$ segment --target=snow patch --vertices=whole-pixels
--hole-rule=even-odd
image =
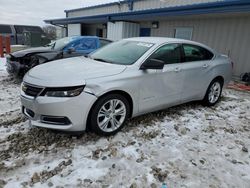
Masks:
[[[6,58],[1,58],[0,56],[0,71],[3,71],[1,72],[6,71]]]

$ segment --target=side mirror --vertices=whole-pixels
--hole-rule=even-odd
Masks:
[[[71,47],[67,49],[67,53],[70,54],[74,52],[75,52],[75,48]]]
[[[164,65],[164,61],[159,60],[155,59],[150,59],[146,61],[141,65],[140,70],[155,69],[163,69]]]

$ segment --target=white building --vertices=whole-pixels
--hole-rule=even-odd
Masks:
[[[113,40],[117,40],[128,37],[145,36],[152,36],[173,37],[189,39],[203,43],[213,48],[222,53],[230,56],[235,64],[234,71],[234,76],[239,76],[243,73],[250,72],[250,52],[249,48],[250,40],[250,0],[125,0],[112,3],[70,10],[65,10],[66,18],[59,19],[45,20],[46,23],[56,25],[67,26],[67,36],[76,35],[96,35],[102,37],[106,37]]]
[[[56,26],[56,38],[58,39],[66,37],[66,29],[68,28],[64,27],[60,27]]]

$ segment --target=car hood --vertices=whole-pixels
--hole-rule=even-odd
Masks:
[[[74,57],[76,58],[71,58],[54,61],[44,64],[37,66],[32,69],[26,74],[24,78],[24,82],[25,82],[35,85],[47,87],[64,87],[80,85],[86,85],[86,80],[91,79],[103,77],[110,76],[118,74],[122,72],[126,69],[126,65],[118,65],[100,62],[88,58],[82,57]]]
[[[33,54],[42,53],[50,52],[52,51],[51,47],[37,47],[35,48],[31,48],[23,50],[22,50],[15,52],[11,53],[10,55],[17,58],[23,57],[29,54]]]

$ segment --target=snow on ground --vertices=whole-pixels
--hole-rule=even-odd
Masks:
[[[6,70],[5,63],[6,65],[6,58],[1,58],[0,56],[0,72],[2,72]]]
[[[0,72],[0,187],[5,186],[6,188],[21,187],[101,187],[117,188],[122,187],[161,187],[163,181],[171,188],[202,188],[247,188],[250,184],[250,156],[248,150],[250,146],[250,93],[229,90],[225,90],[221,101],[217,106],[210,108],[204,107],[196,103],[187,104],[135,118],[129,121],[121,132],[111,137],[102,137],[89,133],[78,136],[72,136],[44,129],[40,129],[29,126],[28,121],[20,114],[19,88],[20,84],[4,72]]]

